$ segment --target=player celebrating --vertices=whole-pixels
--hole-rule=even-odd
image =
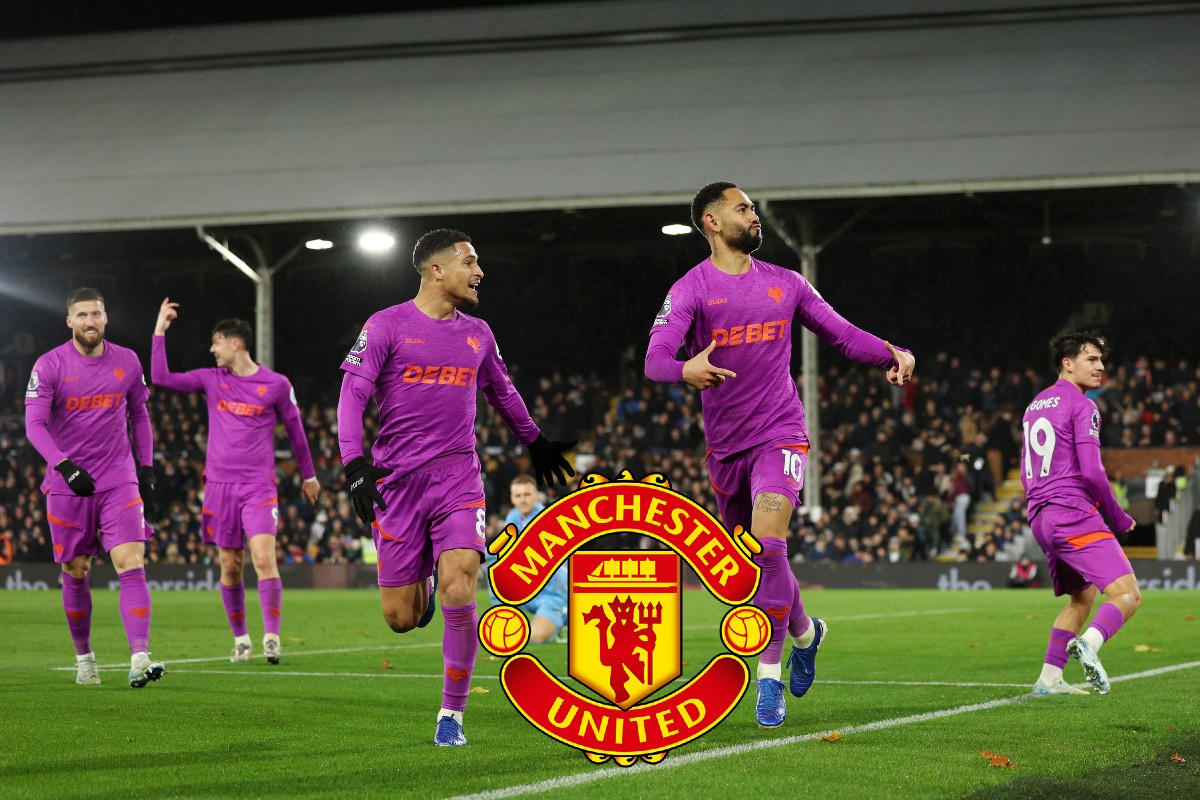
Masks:
[[[530,643],[547,643],[563,638],[558,634],[563,628],[568,612],[568,569],[565,563],[558,568],[542,590],[532,599],[518,608],[530,618]],[[534,478],[526,474],[515,476],[510,485],[510,497],[513,507],[504,520],[504,525],[513,524],[519,533],[545,508],[540,499]],[[489,564],[496,561],[497,557],[485,553],[485,559]],[[493,603],[499,603],[498,599],[492,591]]]
[[[825,621],[807,616],[787,558],[785,541],[792,513],[800,499],[809,447],[803,408],[790,372],[792,324],[796,320],[852,359],[888,368],[887,379],[897,387],[909,381],[916,361],[911,354],[849,324],[800,274],[751,257],[762,241],[762,227],[751,199],[733,183],[717,182],[703,187],[692,200],[691,213],[695,226],[708,240],[712,255],[675,282],[653,324],[645,365],[646,377],[660,382],[684,382],[702,391],[702,413],[709,450],[706,463],[725,525],[743,525],[759,539],[764,549],[756,558],[763,571],[754,602],[771,617],[772,637],[758,664],[756,718],[761,727],[778,727],[787,717],[781,681],[781,656],[786,633],[791,633],[793,646],[789,660],[791,693],[800,698],[807,692],[815,676],[815,655],[828,631]],[[680,363],[675,356],[682,343],[691,357]]]
[[[77,684],[97,684],[101,682],[90,640],[92,603],[89,576],[93,557],[106,550],[119,579],[119,605],[131,654],[130,687],[139,688],[162,677],[164,665],[149,659],[148,645],[151,616],[151,601],[144,568],[145,539],[144,503],[153,499],[152,431],[146,405],[149,395],[140,363],[133,351],[105,341],[107,318],[102,294],[94,289],[80,288],[67,297],[67,326],[72,332],[71,340],[37,358],[26,393],[26,436],[50,466],[43,484],[55,561],[63,565],[62,599],[70,633],[77,652]]]
[[[485,543],[485,502],[474,431],[477,387],[528,449],[539,482],[565,481],[575,473],[561,453],[575,442],[551,442],[542,435],[510,381],[489,326],[461,311],[476,309],[482,272],[470,236],[441,228],[422,235],[413,249],[413,263],[422,279],[415,299],[372,314],[341,366],[345,373],[338,406],[339,443],[346,477],[358,517],[370,525],[378,551],[378,577],[384,619],[397,634],[425,625],[432,616],[431,575],[436,567],[445,628],[443,638],[445,674],[434,742],[443,746],[466,745],[462,716],[478,649],[476,602],[477,575]],[[380,431],[369,462],[362,453],[362,415],[373,392],[378,407]]]
[[[152,341],[151,378],[155,385],[186,393],[205,393],[208,407],[209,431],[205,473],[203,532],[205,543],[218,546],[221,569],[221,595],[235,641],[230,661],[244,664],[252,659],[252,648],[245,615],[244,552],[247,542],[258,581],[257,588],[264,629],[263,650],[267,663],[280,664],[281,652],[282,583],[276,560],[276,538],[279,513],[274,451],[274,429],[282,420],[303,479],[302,492],[306,500],[315,506],[320,491],[294,392],[287,378],[253,361],[248,350],[253,333],[248,322],[232,319],[219,321],[213,329],[211,351],[218,366],[179,373],[169,371],[164,335],[177,315],[179,304],[166,298],[161,304]]]
[[[1033,534],[1046,555],[1056,596],[1069,595],[1068,602],[1052,626],[1042,671],[1032,691],[1037,695],[1087,694],[1065,682],[1062,671],[1070,653],[1082,664],[1087,681],[1102,694],[1109,692],[1109,681],[1097,654],[1102,644],[1114,635],[1137,610],[1142,600],[1131,565],[1111,530],[1125,533],[1135,528],[1135,521],[1119,506],[1100,458],[1100,415],[1094,402],[1083,393],[1101,385],[1107,348],[1104,338],[1092,333],[1069,331],[1058,334],[1049,342],[1059,380],[1036,396],[1023,415],[1024,445],[1022,479],[1027,495],[1029,521]],[[1079,635],[1091,612],[1098,588],[1108,599],[1097,611],[1088,630]]]

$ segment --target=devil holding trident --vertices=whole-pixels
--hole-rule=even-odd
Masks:
[[[610,669],[610,683],[614,702],[621,706],[631,695],[624,687],[631,677],[647,685],[653,678],[652,660],[657,638],[653,630],[654,626],[662,622],[662,604],[633,603],[628,595],[623,602],[615,595],[613,601],[606,605],[614,612],[611,621],[603,605],[595,605],[581,617],[585,623],[596,621],[600,640],[600,663]],[[636,608],[638,622],[634,621]],[[638,654],[639,649],[645,658]]]

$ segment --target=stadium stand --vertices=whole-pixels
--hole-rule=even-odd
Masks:
[[[821,513],[797,512],[787,550],[792,561],[898,562],[912,560],[1013,561],[1039,553],[1028,532],[1019,481],[1020,409],[1046,379],[1032,370],[976,369],[943,352],[921,363],[917,379],[902,390],[885,385],[873,372],[839,365],[826,370],[819,385]],[[598,375],[552,373],[527,379],[514,367],[514,378],[549,438],[579,438],[576,468],[613,475],[627,469],[635,478],[658,472],[706,507],[715,508],[704,464],[703,426],[697,393],[686,386],[638,383],[614,391],[617,382]],[[1186,510],[1175,509],[1174,524],[1183,543],[1193,506],[1188,476],[1200,438],[1200,369],[1181,359],[1174,364],[1142,357],[1116,367],[1094,398],[1102,414],[1106,461],[1134,464],[1116,478],[1140,523],[1155,521],[1135,512],[1139,504],[1153,516],[1155,503],[1144,495],[1161,471],[1121,455],[1150,452],[1178,453],[1171,482]],[[319,480],[325,490],[316,509],[301,501],[300,481],[282,428],[276,438],[281,515],[277,556],[281,563],[348,563],[371,557],[370,539],[353,513],[338,461],[335,406],[331,396],[306,403],[304,416]],[[201,397],[156,391],[152,397],[158,501],[147,517],[155,531],[146,552],[149,563],[212,564],[216,555],[201,540],[206,411]],[[0,415],[0,563],[53,560],[40,484],[46,466],[24,438],[19,379],[6,381]],[[492,409],[480,400],[477,424],[479,453],[485,469],[489,536],[496,534],[508,506],[507,487],[512,477],[528,469],[527,455]],[[364,437],[370,442],[378,431],[373,417],[367,417]],[[617,546],[632,548],[648,546],[632,537]],[[956,497],[962,495],[960,517],[955,519]]]

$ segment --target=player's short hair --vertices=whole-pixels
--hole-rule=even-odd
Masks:
[[[101,293],[97,289],[84,287],[74,290],[67,297],[66,302],[68,314],[73,305],[80,302],[92,301],[96,301],[103,305],[104,299]]]
[[[245,348],[249,350],[252,344],[253,336],[251,325],[248,321],[240,319],[222,319],[215,324],[212,332],[214,336],[218,334],[225,338],[237,338],[241,340]]]
[[[703,216],[712,205],[725,202],[723,194],[727,189],[739,188],[736,184],[725,181],[718,181],[706,185],[700,189],[694,197],[691,206],[691,218],[696,229],[707,236],[703,223]]]
[[[1072,359],[1079,355],[1083,348],[1088,345],[1095,347],[1100,353],[1102,358],[1106,358],[1110,352],[1105,338],[1094,331],[1060,331],[1050,340],[1049,345],[1052,356],[1052,368],[1055,373],[1061,372],[1063,359]]]
[[[471,237],[465,233],[456,230],[443,228],[430,231],[421,236],[414,245],[413,256],[413,267],[423,275],[428,261],[436,255],[444,251],[452,248],[459,243],[472,243]]]
[[[510,488],[520,484],[527,484],[532,486],[536,489],[536,482],[533,476],[526,474],[520,474],[513,478],[510,484]]]

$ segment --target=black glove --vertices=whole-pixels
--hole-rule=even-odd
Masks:
[[[386,510],[386,506],[377,488],[377,481],[391,474],[394,470],[387,468],[380,468],[368,462],[365,458],[360,456],[343,465],[344,471],[356,514],[364,524],[370,524],[376,520],[374,505],[378,505],[381,510]]]
[[[544,434],[539,434],[538,438],[528,446],[538,486],[553,486],[555,479],[564,486],[568,484],[567,475],[573,478],[576,474],[570,463],[561,455],[565,451],[573,449],[576,445],[576,441],[565,442],[548,440]]]
[[[139,487],[139,491],[143,504],[144,517],[154,517],[153,510],[156,501],[156,492],[154,484],[155,475],[153,466],[148,465],[143,465],[138,468],[137,474]]]
[[[63,477],[75,495],[85,497],[93,496],[95,492],[95,482],[88,472],[68,458],[58,464],[55,468]]]

